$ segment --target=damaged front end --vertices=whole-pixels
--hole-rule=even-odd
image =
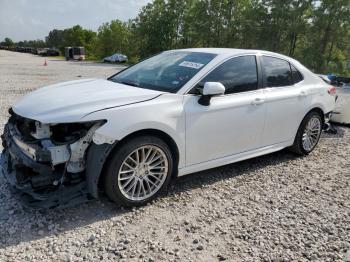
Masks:
[[[91,146],[94,133],[105,121],[99,121],[59,124],[43,124],[37,121],[21,117],[10,110],[11,117],[6,125],[2,139],[4,148],[1,158],[0,168],[8,181],[11,185],[23,193],[23,197],[28,205],[37,207],[52,208],[77,204],[87,200],[88,196],[86,181],[86,157],[89,146]]]

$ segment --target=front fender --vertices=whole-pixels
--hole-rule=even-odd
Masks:
[[[112,144],[123,139],[127,136],[136,132],[149,129],[161,131],[171,137],[178,147],[179,153],[179,169],[185,164],[185,116],[183,110],[183,97],[175,94],[166,94],[168,95],[163,95],[153,100],[147,101],[141,103],[103,110],[93,113],[82,119],[82,120],[86,121],[98,119],[106,119],[108,122],[96,130],[93,139],[96,144]]]
[[[99,145],[92,143],[87,152],[86,171],[86,179],[88,192],[90,196],[94,198],[98,198],[98,186],[100,177],[106,160],[117,142],[111,144],[106,143]]]

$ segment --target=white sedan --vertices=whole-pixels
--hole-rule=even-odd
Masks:
[[[278,54],[265,51],[209,48],[166,51],[119,72],[107,79],[87,79],[57,84],[40,89],[25,96],[10,109],[11,117],[6,125],[3,137],[2,172],[13,186],[31,196],[30,204],[43,207],[53,207],[77,203],[82,199],[96,198],[103,190],[111,200],[126,206],[139,206],[151,201],[173,178],[277,151],[288,147],[300,155],[308,155],[318,143],[324,124],[335,106],[335,89],[294,59]]]
[[[122,62],[126,62],[128,61],[128,57],[125,55],[117,53],[114,54],[108,57],[105,57],[103,60],[103,62],[117,63],[117,62],[121,63]]]

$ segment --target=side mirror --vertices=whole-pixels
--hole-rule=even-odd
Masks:
[[[207,106],[210,104],[211,97],[214,96],[219,95],[223,95],[225,92],[225,86],[219,82],[206,82],[204,85],[202,92],[202,96],[199,98],[198,103],[202,105]]]

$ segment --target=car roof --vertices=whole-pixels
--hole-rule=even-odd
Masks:
[[[249,53],[250,54],[256,54],[269,55],[278,57],[286,59],[293,60],[295,59],[293,59],[284,55],[268,51],[263,50],[247,49],[224,48],[223,48],[187,48],[189,49],[185,49],[171,50],[174,51],[188,51],[195,52],[210,53],[220,55],[226,55],[228,56],[245,54]]]
[[[224,48],[190,48],[186,49],[174,50],[175,51],[183,51],[200,52],[204,53],[221,54],[232,54],[247,53],[247,51],[253,51],[251,50],[242,49]]]

